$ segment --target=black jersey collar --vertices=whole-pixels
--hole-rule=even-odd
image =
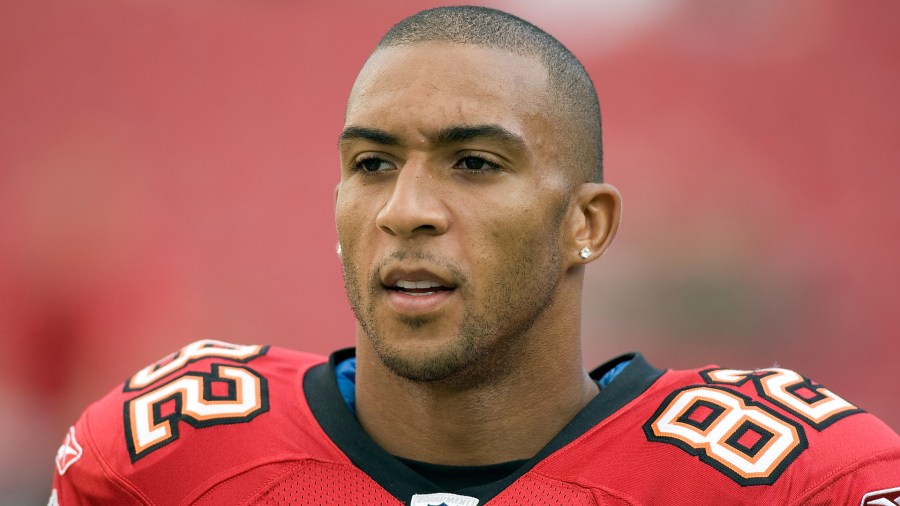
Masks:
[[[413,495],[446,492],[437,485],[427,480],[380,447],[366,434],[341,396],[335,376],[335,364],[355,355],[355,349],[338,350],[331,355],[328,363],[313,367],[303,377],[303,390],[312,413],[327,435],[354,464],[398,499],[408,503]],[[498,481],[453,492],[478,498],[481,505],[496,496],[549,455],[564,447],[648,389],[665,372],[652,366],[639,354],[627,354],[616,358],[591,371],[590,376],[597,381],[606,372],[625,360],[632,360],[615,380],[604,389],[536,455],[511,474]]]

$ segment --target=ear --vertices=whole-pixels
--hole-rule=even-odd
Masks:
[[[611,243],[618,229],[621,215],[621,196],[616,188],[609,184],[585,183],[578,187],[573,198],[573,206],[571,210],[569,234],[565,241],[563,255],[570,266],[583,265],[601,256]]]

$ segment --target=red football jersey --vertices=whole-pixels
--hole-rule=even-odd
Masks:
[[[663,371],[653,368],[639,355],[620,357],[591,372],[596,379],[627,359],[631,362],[540,453],[506,478],[462,490],[444,491],[377,446],[364,432],[341,395],[335,376],[335,363],[353,354],[351,349],[338,352],[329,359],[273,347],[233,345],[216,341],[200,341],[142,370],[104,398],[90,406],[66,436],[57,456],[51,504],[240,505],[297,504],[451,506],[546,504],[575,505],[738,504],[814,505],[819,504],[900,505],[900,437],[882,422],[805,377],[786,369],[734,370],[712,367],[691,371]]]

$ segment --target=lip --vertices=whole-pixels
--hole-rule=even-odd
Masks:
[[[394,286],[397,282],[402,280],[409,281],[432,281],[451,289],[455,289],[456,285],[451,276],[441,272],[423,267],[416,267],[397,266],[385,269],[381,277],[382,284],[386,287]]]
[[[381,277],[383,290],[390,307],[394,312],[409,316],[420,316],[438,310],[450,301],[456,292],[457,285],[449,274],[425,267],[395,266],[385,270]],[[392,288],[400,281],[411,281],[416,282],[431,281],[444,287],[431,292],[413,294]]]
[[[411,316],[419,316],[439,310],[443,306],[454,296],[456,290],[446,290],[434,292],[423,295],[412,295],[395,290],[385,289],[389,306],[395,313]]]

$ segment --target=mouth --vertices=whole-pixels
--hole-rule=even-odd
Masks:
[[[390,286],[386,286],[387,289],[411,296],[426,296],[435,294],[441,292],[447,292],[454,289],[432,280],[416,281],[401,279]]]
[[[396,265],[385,270],[380,280],[389,305],[395,312],[409,316],[429,314],[439,310],[455,299],[453,296],[457,289],[456,278],[452,273],[433,268],[404,266]]]

